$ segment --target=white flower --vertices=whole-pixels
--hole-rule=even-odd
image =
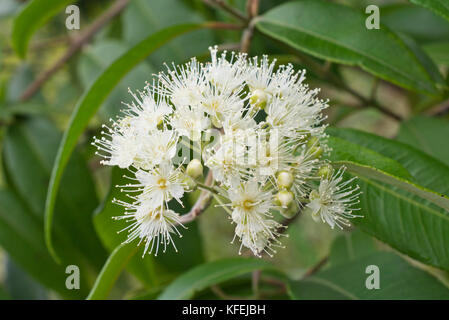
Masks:
[[[139,141],[139,136],[135,129],[124,123],[127,122],[128,118],[124,118],[119,122],[113,122],[112,129],[103,124],[103,127],[107,130],[100,133],[103,135],[100,139],[94,137],[94,141],[92,144],[97,147],[98,151],[95,153],[106,159],[101,161],[102,164],[113,166],[118,166],[121,168],[127,168],[133,164],[141,149],[141,145]]]
[[[152,254],[153,250],[156,257],[161,245],[163,248],[163,252],[165,252],[168,245],[172,245],[177,252],[177,249],[172,238],[172,234],[176,234],[180,237],[182,237],[177,228],[178,225],[182,226],[179,215],[173,211],[163,207],[153,208],[153,204],[146,201],[130,204],[116,200],[115,202],[126,207],[125,215],[116,217],[117,221],[122,219],[134,221],[128,226],[121,231],[128,230],[128,239],[124,242],[129,243],[139,238],[139,245],[143,242],[145,245],[143,255],[146,253]]]
[[[168,96],[175,107],[183,107],[196,105],[198,104],[207,83],[205,78],[203,66],[193,57],[190,62],[183,66],[173,66],[173,70],[167,67],[167,73],[160,73],[158,76],[161,84],[164,88],[157,88],[157,90],[160,94]]]
[[[135,94],[130,91],[135,100],[130,104],[126,104],[129,108],[122,113],[129,116],[130,120],[135,128],[143,134],[147,134],[157,129],[157,126],[162,124],[163,120],[174,110],[170,107],[162,97],[155,98],[154,94],[149,91],[150,90],[147,86],[147,94],[140,93],[140,98]]]
[[[315,156],[314,148],[315,144],[308,148],[307,148],[305,144],[301,144],[297,143],[295,153],[298,154],[291,165],[290,171],[294,178],[292,186],[292,190],[299,205],[301,199],[306,197],[311,190],[311,186],[310,182],[313,181],[316,175],[316,172],[320,165],[320,161]]]
[[[352,213],[352,212],[359,209],[353,207],[360,202],[358,199],[360,192],[358,192],[360,186],[353,187],[349,184],[355,179],[355,177],[345,181],[343,180],[344,168],[340,168],[331,178],[323,178],[320,183],[318,190],[313,190],[310,194],[310,202],[306,205],[312,212],[312,217],[317,221],[321,219],[323,222],[329,224],[333,228],[337,226],[342,229],[345,226],[350,226],[349,218],[360,217]]]
[[[269,61],[268,56],[264,55],[260,61],[257,56],[249,60],[249,66],[248,73],[246,79],[246,81],[252,93],[256,90],[260,90],[260,92],[263,92],[270,96],[276,94],[276,86],[272,82],[274,69],[276,64],[276,59]]]
[[[271,130],[268,139],[266,134],[262,134],[259,138],[257,149],[257,175],[263,177],[268,177],[275,178],[276,172],[284,170],[288,170],[290,166],[295,160],[292,150],[292,145],[289,144],[289,140],[287,140],[275,130]]]
[[[225,134],[220,136],[219,143],[206,151],[205,158],[206,165],[213,171],[214,179],[221,182],[227,186],[231,180],[239,180],[244,176],[245,170],[244,170],[246,157],[245,159],[247,148],[245,136],[238,134],[242,132],[237,130],[236,134]]]
[[[247,65],[246,54],[242,53],[236,55],[233,51],[228,62],[227,57],[227,52],[223,51],[220,57],[217,56],[218,48],[217,46],[209,48],[211,55],[211,62],[206,65],[206,70],[205,75],[207,80],[213,84],[222,91],[224,91],[229,94],[239,89],[244,83],[247,71]]]
[[[164,207],[168,208],[168,202],[174,198],[182,205],[181,199],[184,194],[186,185],[183,182],[183,175],[179,167],[175,170],[170,163],[164,162],[160,164],[160,166],[148,172],[144,170],[139,170],[134,174],[139,182],[138,184],[130,185],[128,187],[133,188],[137,188],[141,193],[138,197],[139,200],[147,203],[153,208]]]
[[[142,147],[141,156],[140,162],[142,163],[141,167],[147,169],[164,162],[170,161],[174,157],[176,153],[177,142],[178,138],[176,131],[166,129],[164,130],[156,130],[151,133],[142,143]]]
[[[236,223],[235,235],[241,239],[241,246],[248,247],[256,256],[260,256],[260,254],[271,240],[276,240],[276,229],[279,225],[272,218],[270,211],[273,207],[272,198],[272,193],[269,191],[263,191],[258,183],[254,181],[247,182],[242,182],[232,187],[228,192],[233,210],[231,216],[234,223]]]
[[[134,99],[122,111],[123,115],[102,133],[103,137],[93,141],[103,159],[102,163],[128,169],[134,175],[133,182],[121,187],[131,201],[115,201],[125,207],[125,219],[132,219],[128,241],[138,238],[145,243],[145,251],[158,251],[160,244],[173,244],[172,235],[181,221],[178,214],[168,209],[168,203],[174,199],[180,203],[184,193],[201,187],[205,190],[224,190],[222,196],[228,199],[232,208],[231,219],[236,225],[234,238],[240,239],[241,247],[247,247],[257,256],[274,253],[273,246],[277,246],[280,226],[272,214],[276,212],[287,217],[310,198],[307,206],[314,218],[340,228],[349,223],[359,193],[342,179],[343,170],[332,176],[333,168],[320,158],[331,150],[326,145],[325,123],[322,111],[329,105],[318,97],[319,89],[311,90],[305,83],[305,70],[296,72],[291,64],[278,66],[266,56],[249,59],[245,53],[219,53],[216,46],[210,49],[211,61],[202,65],[194,58],[184,65],[169,67],[141,92],[131,93]],[[184,139],[194,143],[193,149],[205,162],[190,162],[185,175],[182,162],[176,166]],[[203,169],[212,171],[213,181],[209,175],[206,181],[216,184],[210,189],[200,183]]]
[[[198,141],[201,137],[201,133],[209,128],[210,128],[210,119],[206,116],[202,110],[198,108],[186,107],[178,107],[175,112],[170,122],[172,126],[181,136],[185,136],[189,138],[193,141]]]
[[[200,105],[202,108],[202,110],[210,116],[213,124],[218,128],[222,128],[222,121],[227,117],[243,109],[244,105],[244,100],[240,97],[241,91],[235,91],[229,94],[225,91],[223,91],[212,85],[208,85],[204,91],[200,100]]]

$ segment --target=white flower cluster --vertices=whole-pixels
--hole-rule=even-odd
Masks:
[[[169,203],[174,200],[182,204],[184,194],[196,188],[205,188],[211,192],[217,191],[216,197],[228,199],[224,206],[235,226],[235,236],[241,243],[240,250],[246,246],[257,256],[275,253],[273,246],[279,245],[277,238],[282,227],[275,215],[279,213],[288,218],[293,217],[299,209],[305,206],[312,215],[333,227],[348,225],[358,197],[358,187],[350,187],[351,180],[343,181],[343,168],[334,174],[331,165],[321,158],[323,153],[330,151],[326,149],[322,110],[328,106],[326,102],[317,98],[318,90],[312,90],[304,83],[305,71],[295,72],[292,65],[276,67],[276,60],[269,61],[267,57],[249,58],[244,54],[218,54],[216,47],[211,49],[211,62],[203,64],[194,59],[182,66],[167,67],[167,72],[159,74],[152,84],[148,84],[144,92],[132,93],[134,101],[128,105],[121,116],[102,132],[103,136],[94,142],[105,164],[131,170],[133,182],[120,187],[132,199],[128,202],[115,200],[125,207],[125,216],[118,217],[132,221],[128,228],[128,242],[137,239],[145,243],[145,252],[156,253],[162,244],[164,252],[168,244],[173,244],[172,234],[179,234],[177,226],[182,226],[182,217],[170,209]],[[181,147],[195,145],[200,155],[198,159],[175,161]],[[214,185],[208,188],[200,182],[204,166],[212,173]]]

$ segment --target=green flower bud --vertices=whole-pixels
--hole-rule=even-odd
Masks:
[[[280,190],[275,196],[275,203],[279,205],[283,208],[287,209],[294,199],[294,196],[292,192],[285,190]]]
[[[312,190],[310,194],[309,195],[309,199],[312,201],[316,199],[320,198],[319,192],[316,190]]]
[[[318,176],[319,176],[324,179],[328,179],[329,180],[332,176],[334,170],[332,166],[330,164],[326,164],[319,168],[318,172]]]
[[[269,94],[264,91],[260,89],[257,89],[252,92],[249,102],[250,100],[250,104],[261,109],[264,109],[266,106],[269,99]]]
[[[195,179],[202,175],[203,171],[203,167],[200,161],[201,160],[196,159],[192,159],[187,166],[186,173],[191,177]]]
[[[289,219],[293,218],[297,213],[299,209],[298,205],[297,205],[296,201],[292,201],[288,207],[286,208],[282,208],[280,211],[281,215],[286,218]]]
[[[189,191],[193,190],[196,186],[197,184],[193,178],[187,175],[184,175],[183,183],[186,185],[187,189],[187,191]]]
[[[277,175],[277,182],[279,187],[282,188],[288,189],[292,186],[294,179],[293,175],[290,172],[286,171],[280,171]]]

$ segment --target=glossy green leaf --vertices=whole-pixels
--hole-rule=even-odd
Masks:
[[[416,116],[402,123],[401,124],[399,132],[397,136],[397,140],[423,151],[449,166],[449,141],[445,138],[449,136],[449,121],[443,119],[420,116]]]
[[[449,21],[449,3],[445,0],[408,0],[413,3],[424,7],[431,10],[436,13],[443,17],[447,20]]]
[[[336,137],[329,137],[329,146],[334,149],[329,158],[335,163],[346,166],[349,171],[365,177],[369,179],[374,179],[401,188],[430,201],[444,209],[449,210],[449,197],[439,192],[427,188],[417,184],[415,180],[401,164],[395,160],[382,155],[365,147],[344,140]]]
[[[84,160],[79,154],[75,154],[68,165],[68,169],[62,179],[62,187],[56,202],[57,221],[55,231],[60,237],[57,247],[57,252],[64,257],[64,261],[76,261],[80,268],[86,276],[92,272],[99,271],[106,257],[106,253],[95,233],[92,221],[92,212],[99,205],[92,178]],[[46,192],[53,163],[61,137],[61,134],[49,120],[41,117],[35,117],[25,120],[17,121],[14,125],[9,127],[4,142],[4,163],[10,186],[14,188],[37,218],[42,222],[45,206]]]
[[[63,10],[66,6],[75,1],[71,0],[31,0],[22,8],[14,19],[12,35],[12,44],[16,52],[21,58],[25,57],[28,45],[33,33],[46,23],[49,19]]]
[[[206,25],[194,24],[188,24],[170,27],[162,30],[152,35],[145,39],[125,53],[107,68],[96,80],[80,99],[73,113],[68,127],[61,142],[53,168],[47,195],[45,214],[45,233],[47,246],[52,254],[57,260],[57,256],[53,247],[51,236],[51,231],[55,202],[62,174],[71,154],[75,147],[78,139],[87,125],[89,121],[112,90],[123,77],[135,66],[153,52],[170,40],[184,33],[206,27]]]
[[[293,299],[304,300],[316,299],[331,300],[337,299],[346,300],[377,300],[400,299],[404,300],[421,299],[449,299],[449,289],[429,274],[410,265],[398,256],[391,253],[384,252],[380,252],[359,258],[354,261],[349,261],[319,272],[316,274],[303,280],[290,282],[289,289],[290,295]],[[371,265],[379,267],[379,280],[380,288],[368,290],[365,283],[372,272],[367,273],[366,268]]]
[[[358,218],[353,220],[362,230],[383,241],[400,251],[422,262],[444,269],[449,270],[449,242],[447,236],[449,229],[449,212],[418,196],[397,186],[392,185],[386,181],[381,182],[377,178],[366,175],[358,174],[360,178],[358,182],[361,187],[360,205],[362,218]],[[449,167],[418,150],[404,144],[360,131],[348,129],[332,129],[327,131],[332,135],[370,149],[384,156],[397,161],[411,174],[415,183],[419,186],[432,189],[441,194],[449,194],[449,186],[447,182],[449,178]]]
[[[118,277],[122,271],[126,266],[128,262],[134,254],[138,251],[138,247],[131,244],[122,244],[114,249],[104,265],[91,290],[86,300],[98,300],[107,299],[109,293]]]
[[[294,48],[320,58],[342,64],[355,65],[379,77],[407,88],[429,93],[436,93],[437,90],[431,76],[412,51],[404,43],[400,38],[383,26],[378,30],[368,30],[365,26],[366,15],[348,7],[334,3],[320,0],[303,0],[288,3],[275,8],[262,15],[256,22],[256,26],[261,32]]]
[[[257,259],[231,258],[233,259],[229,259],[219,260],[198,266],[188,271],[172,282],[163,292],[158,298],[160,300],[168,300],[191,299],[196,292],[206,289],[208,287],[250,272],[256,270],[266,269],[272,266],[265,260]]]

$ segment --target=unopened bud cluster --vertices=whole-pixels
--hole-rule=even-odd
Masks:
[[[318,89],[311,90],[305,83],[305,71],[295,72],[291,65],[276,67],[276,60],[270,61],[266,56],[249,58],[244,54],[218,55],[216,47],[211,49],[211,61],[203,64],[194,59],[185,65],[169,67],[141,92],[131,93],[134,99],[123,111],[123,115],[104,128],[103,137],[94,140],[104,164],[129,169],[133,182],[120,187],[128,194],[129,201],[114,200],[125,208],[125,214],[117,218],[130,220],[128,242],[137,239],[145,243],[145,252],[157,252],[160,246],[174,245],[172,234],[180,235],[178,229],[182,220],[179,214],[170,209],[170,202],[176,201],[182,204],[185,194],[202,185],[203,172],[212,171],[215,186],[208,191],[217,190],[216,196],[223,199],[235,228],[235,239],[240,240],[240,249],[247,247],[258,257],[265,252],[271,256],[279,245],[280,215],[290,218],[306,206],[314,218],[340,228],[348,224],[358,197],[357,187],[351,187],[352,179],[343,180],[344,168],[335,173],[331,165],[321,158],[328,152],[322,114],[328,103],[317,98]],[[174,160],[183,139],[201,145],[200,158],[178,163]],[[208,139],[211,129],[221,132],[216,140]]]

